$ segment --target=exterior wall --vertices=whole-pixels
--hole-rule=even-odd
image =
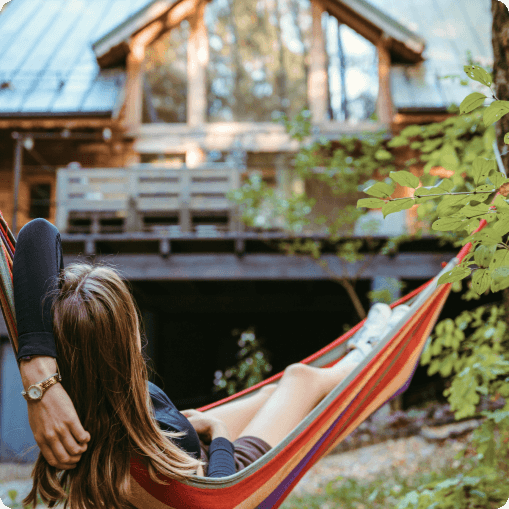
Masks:
[[[73,138],[72,130],[70,139],[35,139],[33,150],[22,149],[22,171],[18,199],[18,216],[17,221],[18,229],[31,219],[29,215],[30,199],[30,187],[36,184],[51,184],[51,199],[50,213],[47,219],[54,223],[56,216],[56,168],[64,167],[73,162],[77,162],[83,167],[120,167],[131,164],[139,158],[133,148],[133,143],[131,139],[124,139],[122,132],[117,127],[114,131],[112,140],[92,142]],[[14,177],[14,156],[15,144],[11,133],[17,130],[14,124],[12,129],[7,128],[0,131],[0,149],[3,155],[0,165],[0,210],[8,222],[12,225]],[[41,131],[35,124],[29,132],[38,133],[54,133],[57,137],[61,130]],[[83,126],[78,129],[73,133],[81,133],[90,131]],[[98,138],[102,131],[97,131]]]
[[[28,421],[27,404],[21,395],[23,388],[20,375],[14,353],[10,344],[4,337],[0,337],[0,461],[13,462],[34,462],[37,457],[39,450],[36,446]]]

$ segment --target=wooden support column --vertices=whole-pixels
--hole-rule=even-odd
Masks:
[[[379,89],[377,103],[377,113],[379,121],[385,124],[391,124],[394,113],[391,92],[391,59],[389,49],[390,40],[387,37],[383,36],[377,45],[378,57]]]
[[[207,119],[207,68],[209,60],[209,46],[207,30],[204,18],[204,13],[206,2],[201,2],[197,7],[195,13],[189,18],[190,26],[190,33],[188,42],[187,59],[187,74],[188,78],[187,93],[187,124],[191,126],[200,126],[206,123]],[[197,166],[205,161],[206,155],[203,149],[198,146],[188,148],[186,155],[186,165],[190,167]]]
[[[311,114],[312,123],[322,123],[328,119],[328,78],[327,59],[324,34],[322,27],[322,15],[324,10],[321,4],[315,0],[311,0],[312,22],[312,39],[309,58],[308,97],[308,101]]]
[[[127,67],[125,93],[123,113],[124,119],[124,125],[126,129],[131,130],[138,128],[142,122],[143,90],[143,79],[145,52],[147,45],[151,43],[155,35],[160,31],[163,26],[162,22],[158,21],[150,25],[134,36],[130,42],[129,47],[130,51],[127,57]],[[129,160],[129,163],[137,162]]]
[[[137,47],[130,52],[127,58],[127,68],[125,94],[124,123],[126,128],[130,130],[136,128],[141,124],[142,120],[143,88],[143,70],[144,48]]]

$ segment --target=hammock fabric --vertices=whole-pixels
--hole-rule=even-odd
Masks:
[[[315,462],[332,450],[370,415],[386,402],[404,392],[409,385],[424,347],[450,291],[450,284],[437,285],[438,276],[394,303],[392,307],[408,302],[410,309],[393,330],[387,333],[358,367],[340,384],[279,444],[251,465],[234,475],[219,479],[195,477],[185,483],[162,477],[167,484],[159,484],[151,480],[147,469],[139,459],[131,458],[131,503],[140,509],[266,509],[279,507],[292,489]],[[0,213],[0,303],[14,351],[17,352],[17,337],[12,286],[12,263],[16,241]],[[346,342],[363,326],[364,320],[348,332],[301,362],[318,367],[332,366],[342,358],[346,350]],[[258,385],[198,410],[203,411],[252,394],[265,385],[277,382],[283,373],[279,373]],[[469,243],[441,272],[449,271],[472,249]]]

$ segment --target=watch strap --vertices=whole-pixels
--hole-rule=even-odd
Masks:
[[[28,401],[33,400],[28,396],[28,392],[30,389],[30,387],[36,386],[40,388],[42,392],[41,399],[45,392],[50,386],[54,385],[62,380],[59,370],[40,382],[31,385],[26,391],[22,391],[22,396]],[[57,368],[58,370],[58,365]]]

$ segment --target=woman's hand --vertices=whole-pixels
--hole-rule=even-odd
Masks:
[[[71,400],[62,385],[59,383],[47,389],[40,401],[29,401],[27,405],[29,421],[35,440],[41,452],[49,464],[59,469],[66,470],[75,468],[82,455],[87,449],[87,444],[90,440],[90,434],[84,430]],[[20,370],[25,390],[29,386],[40,381],[56,372],[56,363],[53,357],[36,357],[28,361],[21,361]]]
[[[185,410],[181,412],[190,422],[203,442],[207,444],[216,438],[223,437],[230,440],[230,436],[227,428],[224,422],[216,418],[209,417],[205,414],[195,410]]]

